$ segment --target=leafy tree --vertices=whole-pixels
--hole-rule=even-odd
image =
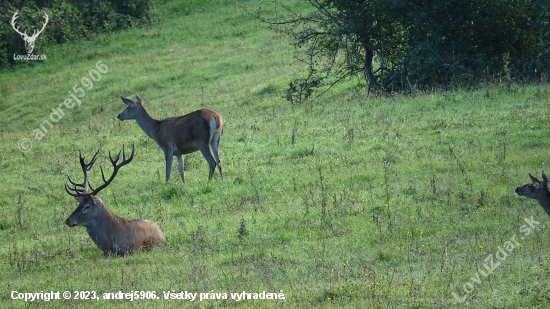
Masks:
[[[337,83],[362,75],[369,89],[385,91],[408,91],[414,86],[425,89],[437,86],[445,87],[455,83],[465,86],[476,81],[506,77],[525,78],[525,72],[533,71],[533,66],[543,67],[541,60],[535,64],[536,54],[549,53],[548,35],[548,4],[541,0],[454,0],[450,1],[426,0],[304,0],[310,9],[294,9],[277,0],[272,0],[272,4],[279,8],[276,18],[264,18],[262,4],[253,14],[275,31],[289,36],[296,50],[296,58],[308,66],[308,75],[290,82],[287,97],[291,102],[300,102],[310,97],[315,89],[322,89],[321,94]]]
[[[387,60],[385,56],[397,53],[394,42],[399,38],[399,25],[385,14],[387,10],[387,0],[366,1],[308,0],[307,2],[315,9],[307,13],[296,12],[279,1],[273,1],[283,10],[284,16],[271,19],[263,18],[261,6],[254,15],[277,32],[287,35],[291,38],[296,49],[305,49],[305,51],[296,54],[297,59],[308,66],[308,77],[297,79],[290,83],[287,98],[291,101],[296,101],[300,102],[310,96],[315,88],[325,88],[325,91],[339,82],[349,79],[358,74],[362,74],[370,86],[376,88],[380,87],[380,77],[387,68]],[[378,56],[380,65],[375,71],[373,67],[373,57]]]
[[[533,1],[529,0],[483,0],[479,1],[463,0],[446,1],[424,0],[413,0],[409,1],[400,1],[393,14],[407,30],[405,41],[408,47],[407,56],[403,62],[408,71],[408,77],[414,79],[418,84],[431,87],[456,81],[462,84],[481,79],[488,79],[505,74],[504,62],[507,61],[516,66],[529,61],[529,51],[537,45],[536,27],[532,22],[534,18]]]

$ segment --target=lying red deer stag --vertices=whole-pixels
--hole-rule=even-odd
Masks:
[[[115,177],[119,169],[132,161],[134,154],[134,147],[133,147],[131,156],[126,159],[123,145],[123,159],[121,163],[117,165],[120,155],[120,151],[114,160],[109,151],[109,157],[114,169],[113,173],[107,181],[101,168],[104,184],[93,190],[87,178],[87,173],[92,167],[95,162],[98,151],[89,163],[84,162],[85,158],[80,155],[80,163],[84,176],[84,181],[81,183],[75,183],[67,176],[69,181],[75,188],[70,188],[65,182],[65,189],[69,195],[73,196],[80,203],[75,211],[69,216],[65,222],[69,227],[80,226],[86,227],[86,231],[97,246],[104,252],[105,256],[109,255],[113,256],[116,255],[123,256],[131,252],[149,248],[155,244],[165,240],[164,235],[155,223],[147,220],[138,219],[128,220],[117,216],[108,209],[100,198],[96,196],[101,190],[108,186]],[[88,187],[93,191],[88,193]]]
[[[150,117],[144,108],[142,99],[136,94],[137,103],[131,100],[122,96],[120,97],[128,107],[116,117],[120,120],[128,120],[135,119],[137,123],[143,131],[157,143],[164,153],[166,164],[166,182],[169,181],[174,155],[177,159],[179,172],[184,183],[184,166],[183,155],[195,152],[199,149],[209,165],[209,180],[212,179],[216,165],[223,180],[221,165],[218,154],[219,142],[222,132],[223,120],[221,115],[214,111],[207,109],[201,109],[179,117],[170,117],[163,120],[157,120]],[[215,159],[209,151],[211,146]]]

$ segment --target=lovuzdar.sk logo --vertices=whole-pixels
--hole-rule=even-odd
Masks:
[[[21,35],[22,38],[25,42],[25,47],[27,51],[27,55],[14,55],[14,60],[46,60],[46,55],[33,55],[32,52],[34,48],[36,39],[37,39],[41,32],[42,33],[45,28],[47,24],[49,19],[48,15],[44,12],[45,18],[45,22],[44,22],[41,30],[39,31],[34,30],[31,36],[27,35],[27,30],[21,32],[15,22],[18,17],[18,11],[16,11],[13,16],[11,22],[12,27],[17,33]]]

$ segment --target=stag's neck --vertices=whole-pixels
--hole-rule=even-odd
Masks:
[[[117,226],[116,221],[118,216],[114,215],[104,204],[101,206],[101,210],[100,215],[93,220],[92,219],[86,227],[87,232],[97,246],[103,249],[104,245],[107,241],[105,240],[112,234],[117,232],[112,229]]]
[[[539,195],[537,199],[537,201],[542,207],[544,209],[548,216],[550,216],[550,191],[546,190],[543,190]]]
[[[156,141],[156,133],[158,130],[159,126],[162,121],[157,120],[150,117],[148,113],[146,112],[144,108],[143,108],[141,113],[135,119],[137,123],[140,127],[148,136]]]

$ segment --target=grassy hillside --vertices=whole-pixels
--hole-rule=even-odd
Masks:
[[[463,308],[467,303],[474,308],[546,308],[550,306],[549,218],[534,200],[514,197],[514,188],[529,182],[528,172],[538,176],[548,163],[550,86],[486,86],[483,90],[381,97],[366,94],[359,80],[334,89],[318,101],[292,107],[283,97],[288,82],[301,71],[284,39],[275,37],[230,1],[176,1],[156,4],[158,23],[147,29],[136,29],[54,47],[46,52],[49,60],[0,73],[0,150],[0,274],[0,299],[4,307],[154,307],[366,308]],[[144,218],[158,223],[167,241],[150,251],[123,258],[105,258],[81,227],[70,229],[62,223],[76,208],[77,202],[63,191],[66,174],[81,180],[78,152],[89,158],[100,148],[98,163],[89,173],[92,186],[102,182],[98,164],[111,171],[107,153],[120,151],[122,144],[136,146],[136,157],[99,196],[114,213],[125,218]],[[133,97],[138,92],[150,114],[157,119],[183,114],[202,107],[218,111],[224,118],[224,133],[219,144],[224,180],[217,175],[208,183],[208,165],[199,152],[186,156],[186,180],[183,184],[174,165],[169,183],[164,183],[164,159],[161,150],[133,121],[119,122],[115,116],[126,107],[118,96]],[[104,293],[155,291],[159,299],[121,300],[11,300],[12,290],[21,293],[61,291],[95,291],[100,298]],[[72,109],[61,107],[65,115],[38,142],[32,134],[73,91],[99,60],[109,68]],[[200,293],[228,293],[226,300],[165,300],[164,291]],[[231,293],[283,293],[285,299],[231,300]],[[27,137],[33,145],[26,153],[19,150],[18,142]],[[540,222],[527,236],[525,217]],[[490,253],[494,264],[490,275],[482,265],[491,266]],[[254,7],[257,1],[240,3]],[[466,290],[474,289],[460,302]]]

